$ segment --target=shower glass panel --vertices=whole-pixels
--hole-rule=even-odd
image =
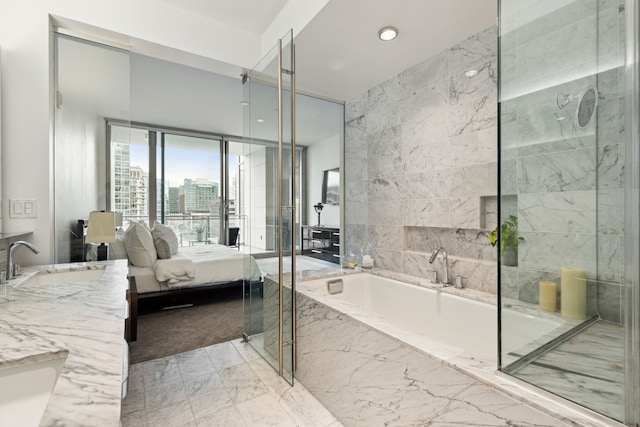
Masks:
[[[246,217],[248,243],[244,247],[247,253],[258,256],[262,253],[276,253],[278,257],[278,274],[265,274],[263,284],[250,284],[246,287],[244,312],[245,322],[244,338],[289,382],[293,383],[295,331],[294,316],[295,244],[299,202],[296,189],[296,175],[298,155],[291,155],[295,152],[293,118],[295,107],[291,94],[294,86],[292,33],[290,31],[248,74],[243,82],[244,160],[241,174],[243,182],[244,202],[243,211]]]
[[[500,242],[500,369],[514,376],[616,420],[625,420],[625,337],[623,297],[624,293],[624,172],[624,3],[620,1],[581,0],[552,2],[501,0],[500,5],[500,71]]]

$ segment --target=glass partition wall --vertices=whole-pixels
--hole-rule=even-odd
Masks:
[[[290,32],[243,78],[243,118],[245,141],[243,176],[249,239],[252,244],[245,246],[249,255],[255,252],[254,247],[274,248],[278,256],[278,273],[264,275],[263,284],[249,284],[245,292],[245,318],[244,337],[278,372],[280,376],[293,383],[295,348],[295,306],[296,236],[300,221],[300,195],[298,182],[300,175],[300,157],[295,146],[295,82],[292,32]],[[279,141],[275,147],[263,141]]]
[[[625,164],[630,136],[625,128],[625,5],[623,1],[582,0],[536,3],[514,0],[501,0],[500,5],[500,144],[500,317],[500,369],[516,377],[613,419],[635,425],[636,421],[625,414],[625,399],[630,387],[637,388],[637,384],[627,384],[633,366],[639,363],[624,356],[629,344],[626,333],[624,301],[626,297],[625,257],[634,257],[636,269],[638,253],[625,247],[625,214],[625,195],[633,186],[625,174]]]

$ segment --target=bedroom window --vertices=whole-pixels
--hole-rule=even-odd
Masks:
[[[224,242],[227,225],[223,215],[223,192],[221,138],[204,134],[190,133],[147,126],[109,121],[109,171],[111,184],[108,189],[110,205],[109,209],[123,213],[123,227],[127,227],[130,222],[143,220],[148,223],[153,219],[171,226],[179,236],[182,246]]]
[[[158,152],[159,163],[157,170],[162,172],[158,184],[157,199],[159,208],[157,220],[171,226],[182,239],[182,245],[189,245],[221,242],[220,237],[224,229],[221,213],[222,207],[221,141],[214,139],[164,133],[161,148]]]
[[[150,224],[152,219],[173,227],[183,246],[228,242],[228,236],[235,234],[235,229],[240,230],[237,244],[251,247],[252,253],[270,257],[277,250],[277,231],[273,220],[277,216],[275,187],[271,185],[276,178],[276,144],[269,141],[244,142],[239,139],[189,130],[180,130],[151,125],[107,120],[109,170],[107,209],[123,213],[123,227],[127,228],[130,222],[142,220]],[[302,151],[301,147],[297,153],[297,179],[302,183],[303,172]],[[301,206],[302,192],[300,183],[295,200],[296,205]],[[302,211],[298,210],[297,226],[301,225]]]

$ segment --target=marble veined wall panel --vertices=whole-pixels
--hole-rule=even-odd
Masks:
[[[372,243],[378,267],[420,275],[420,269],[408,265],[414,253],[430,254],[438,245],[444,245],[451,255],[474,260],[496,260],[495,249],[489,245],[487,230],[496,226],[495,205],[483,198],[496,196],[497,110],[497,28],[493,26],[405,70],[346,103],[345,156],[347,174],[345,211],[347,235],[345,241],[347,252],[359,253],[361,247]],[[461,244],[460,234],[474,236],[471,243]],[[424,238],[429,242],[426,246],[406,243]],[[478,72],[474,77],[467,77],[464,72],[473,69]],[[349,229],[358,235],[349,237]],[[495,277],[494,282],[487,287],[495,289]],[[432,234],[425,230],[438,230]],[[352,163],[355,170],[349,172]]]

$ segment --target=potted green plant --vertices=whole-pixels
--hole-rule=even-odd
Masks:
[[[513,215],[509,215],[509,219],[504,221],[501,226],[500,234],[501,238],[501,252],[503,265],[512,266],[517,266],[518,256],[518,243],[525,238],[518,236],[518,218]],[[489,238],[492,245],[494,248],[498,243],[498,226],[490,233]]]
[[[197,240],[200,242],[201,241],[203,241],[204,231],[205,233],[205,228],[203,224],[197,224],[193,229],[197,236]]]

